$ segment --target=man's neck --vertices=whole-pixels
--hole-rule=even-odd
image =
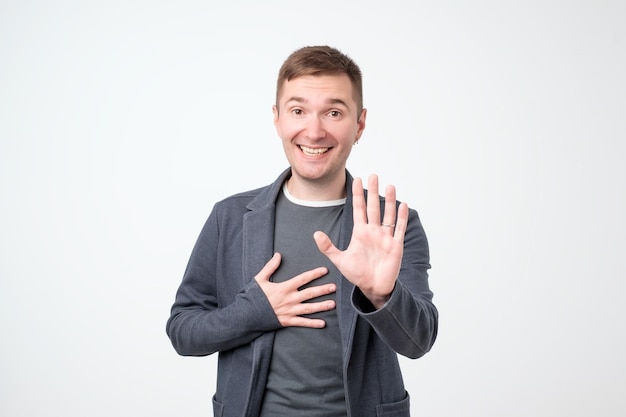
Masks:
[[[309,181],[293,176],[288,179],[286,183],[287,189],[290,194],[296,198],[301,200],[316,201],[326,201],[342,199],[346,197],[346,193],[345,184],[346,180],[345,173],[343,177],[338,177],[329,182],[315,181]]]

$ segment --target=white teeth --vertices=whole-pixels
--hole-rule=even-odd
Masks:
[[[315,155],[319,155],[324,153],[328,151],[329,148],[311,148],[304,146],[300,145],[301,150],[306,154]]]

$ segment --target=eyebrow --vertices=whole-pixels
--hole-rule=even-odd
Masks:
[[[285,105],[289,104],[290,102],[305,103],[307,102],[307,99],[297,96],[292,96],[287,100],[285,101]],[[342,99],[338,98],[332,98],[328,100],[327,101],[328,104],[339,104],[344,106],[348,108],[349,107],[347,103]]]

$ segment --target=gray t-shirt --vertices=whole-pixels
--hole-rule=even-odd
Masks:
[[[342,371],[342,350],[336,310],[327,311],[310,315],[325,320],[326,328],[316,329],[297,327],[286,327],[276,331],[269,376],[260,417],[275,417],[301,415],[309,417],[343,417],[347,416]],[[328,274],[314,281],[310,285],[319,285],[333,282],[339,284],[340,275],[336,267],[318,249],[313,238],[313,232],[322,230],[336,243],[339,237],[341,218],[345,199],[319,204],[312,206],[282,193],[277,200],[274,251],[281,253],[282,259],[281,265],[272,278],[274,282],[282,282],[310,269],[325,266],[330,270]],[[335,293],[312,300],[334,299]]]

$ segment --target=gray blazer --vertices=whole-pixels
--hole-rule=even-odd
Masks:
[[[259,413],[270,363],[274,333],[281,326],[268,300],[254,278],[272,256],[275,204],[283,183],[291,174],[288,168],[269,186],[235,195],[216,203],[196,242],[175,299],[166,327],[167,334],[179,355],[201,356],[219,352],[217,386],[213,400],[214,416],[219,417],[256,417]],[[429,252],[427,239],[416,211],[410,208],[400,275],[391,298],[382,309],[376,310],[356,287],[344,278],[336,289],[337,311],[343,347],[343,367],[348,413],[350,417],[391,416],[398,417],[409,416],[409,396],[404,386],[397,354],[412,358],[419,358],[431,349],[437,335],[438,313],[432,302],[433,295],[428,286]],[[343,214],[340,242],[333,242],[341,250],[348,246],[353,225],[352,208],[352,176],[347,172],[347,199]],[[385,200],[380,196],[382,212]]]

